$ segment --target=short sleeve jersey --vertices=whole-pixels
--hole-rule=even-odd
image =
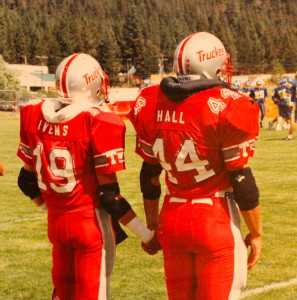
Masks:
[[[71,119],[64,123],[50,123],[45,120],[41,109],[44,99],[25,106],[21,109],[20,143],[17,155],[26,163],[34,167],[41,193],[49,208],[58,211],[65,211],[80,210],[99,206],[98,197],[98,186],[96,174],[106,174],[115,172],[125,168],[124,157],[124,144],[125,126],[122,120],[112,112],[104,111],[98,106],[91,107],[87,110],[79,113]]]
[[[242,167],[248,163],[248,158],[254,155],[255,143],[259,130],[258,120],[259,106],[250,98],[230,89],[218,87],[194,94],[180,103],[175,103],[169,100],[157,85],[143,90],[136,100],[130,112],[130,119],[133,124],[137,134],[136,151],[146,162],[153,164],[160,164],[166,172],[166,182],[169,193],[174,196],[184,198],[207,197],[230,186],[227,170],[231,170]]]
[[[291,96],[291,91],[289,87],[284,85],[283,85],[276,87],[273,94],[272,98],[273,100],[278,102],[277,104],[283,105],[281,104],[287,105],[288,103],[287,99],[290,99],[292,95]]]
[[[258,103],[264,103],[265,101],[265,99],[268,95],[267,88],[265,87],[261,87],[259,88],[255,88],[251,90],[250,97],[254,98]]]

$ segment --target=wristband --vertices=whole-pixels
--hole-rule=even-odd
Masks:
[[[126,224],[126,227],[131,231],[137,236],[141,238],[141,239],[144,243],[148,243],[153,237],[154,236],[154,232],[148,229],[142,222],[138,217],[134,217],[130,222]]]

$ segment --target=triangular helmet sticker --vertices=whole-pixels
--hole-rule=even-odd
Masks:
[[[217,114],[223,110],[226,106],[226,105],[221,99],[217,99],[210,97],[208,100],[208,104],[210,108],[213,113]]]
[[[221,96],[225,99],[229,97],[230,96],[235,100],[241,97],[240,94],[239,94],[235,91],[234,91],[227,89],[221,89]]]

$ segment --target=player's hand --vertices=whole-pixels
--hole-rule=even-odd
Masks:
[[[254,236],[250,233],[246,235],[245,241],[246,247],[251,247],[250,252],[248,256],[248,270],[252,269],[256,264],[258,261],[260,257],[261,249],[261,236]]]
[[[154,235],[152,239],[147,243],[142,242],[141,245],[142,249],[147,253],[150,255],[154,255],[157,254],[158,251],[162,249],[159,243],[158,242],[156,232],[154,232]]]

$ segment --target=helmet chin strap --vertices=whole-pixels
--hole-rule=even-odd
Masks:
[[[105,105],[105,104],[110,102],[108,101],[110,100],[106,99],[105,95],[99,92],[98,93],[99,99],[97,103],[99,105]]]
[[[213,79],[214,78],[207,73],[209,72],[203,71],[202,73],[205,78],[209,79]]]

